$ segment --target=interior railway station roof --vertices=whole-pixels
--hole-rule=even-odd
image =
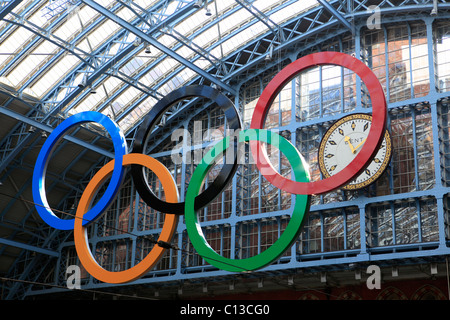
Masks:
[[[71,115],[88,110],[100,112],[114,120],[123,131],[130,147],[143,116],[165,95],[177,88],[192,84],[202,84],[216,87],[234,100],[239,94],[239,88],[250,77],[262,74],[271,68],[286,64],[291,54],[303,46],[312,47],[328,36],[353,32],[354,22],[370,16],[370,5],[378,5],[386,16],[432,11],[433,0],[372,1],[302,0],[116,0],[58,0],[50,1],[28,0],[0,1],[0,276],[8,274],[15,265],[19,265],[37,253],[44,258],[58,256],[57,246],[64,236],[44,224],[34,208],[31,181],[34,163],[45,139],[59,123]],[[107,133],[96,124],[86,124],[67,135],[56,151],[48,168],[47,179],[50,206],[69,212],[74,209],[67,200],[67,194],[76,192],[75,188],[89,179],[94,169],[103,164],[100,158],[111,159],[113,147]],[[172,111],[161,120],[168,125],[168,130],[177,126],[187,111],[175,104]],[[445,1],[438,1],[443,11],[450,5]]]
[[[292,48],[286,45],[289,41],[328,21],[335,21],[335,27],[342,28],[340,22],[316,0],[251,1],[247,0],[195,1],[182,0],[146,1],[90,1],[59,0],[55,1],[2,1],[0,29],[0,110],[1,124],[0,177],[2,196],[0,202],[0,272],[5,274],[23,250],[40,248],[42,223],[33,208],[30,183],[32,167],[44,139],[62,120],[75,113],[90,110],[101,112],[116,121],[131,143],[136,128],[144,116],[161,97],[181,86],[197,83],[216,86],[231,96],[236,94],[236,85],[245,80],[247,75],[258,70],[258,65],[265,64],[267,55],[278,55]],[[94,125],[88,125],[64,139],[71,145],[56,154],[49,167],[49,178],[59,187],[53,189],[51,203],[57,204],[63,198],[71,183],[77,183],[97,161],[98,155],[110,156],[112,149],[105,132]],[[333,1],[337,11],[347,11],[345,2]],[[304,20],[289,21],[303,12],[308,12]],[[368,4],[361,4],[361,9],[367,8]]]

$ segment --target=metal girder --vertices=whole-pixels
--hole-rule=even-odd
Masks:
[[[88,86],[94,82],[95,80],[103,77],[108,74],[108,70],[114,67],[118,63],[138,49],[133,44],[129,44],[113,57],[104,63],[103,65],[97,66],[87,79],[86,84]],[[52,107],[50,109],[41,122],[45,122],[57,112],[61,111],[72,101],[77,98],[79,100],[83,94],[84,88],[80,88],[76,85],[73,90],[68,93],[64,98]],[[28,141],[33,138],[34,133],[30,133],[17,143],[16,148],[11,153],[7,160],[2,162],[2,167],[6,168],[10,162],[14,159],[14,155],[17,154]],[[151,31],[154,32],[167,23],[174,21],[191,10],[189,9],[191,8],[185,7],[178,12],[167,18],[161,23],[156,24]],[[58,96],[58,88],[64,87],[64,84],[60,83],[55,86],[55,90],[52,90],[43,100],[49,99],[52,96]],[[123,81],[129,85],[132,85],[130,81]],[[27,115],[29,116],[23,119],[29,119],[31,115]],[[71,48],[71,44],[66,47]],[[76,68],[74,72],[80,69]],[[158,8],[161,5],[157,4]],[[78,37],[73,40],[74,42]],[[85,32],[81,33],[85,35]],[[103,50],[102,48],[97,50]]]
[[[334,18],[332,22],[328,21],[329,22],[324,23],[325,27],[332,25],[333,27],[337,25],[337,22]],[[296,39],[291,39],[294,40],[299,41],[299,39],[303,39],[303,37],[296,37]],[[300,32],[296,32],[298,33],[294,33],[292,34],[299,35],[300,35]],[[295,42],[292,42],[288,45],[294,46],[293,43]],[[311,28],[313,29],[318,25],[315,25]],[[307,34],[309,35],[313,34],[312,32],[310,33]],[[248,60],[251,62],[253,62],[252,59]],[[316,27],[319,28],[320,30],[320,27]],[[305,37],[307,36],[306,34]]]
[[[338,22],[334,21],[319,21],[319,19],[325,9],[321,6],[312,9],[299,15],[295,19],[309,24],[306,29],[296,30],[285,29],[288,33],[286,40],[278,45],[274,46],[273,51],[274,55],[284,49],[292,47],[295,43],[299,42],[303,39],[307,39],[320,31],[325,29],[334,23],[335,25]],[[231,71],[223,79],[235,79],[240,76],[245,72],[264,62],[265,56],[264,54],[253,58],[231,68]],[[264,37],[260,37],[249,44],[250,45],[264,41]],[[234,54],[235,58],[235,61],[239,60],[239,52]],[[289,21],[280,26],[283,28],[289,24]],[[298,28],[303,23],[297,23]],[[267,62],[263,64],[266,66]],[[233,56],[228,57],[232,58]]]
[[[122,27],[133,33],[144,41],[152,45],[170,57],[176,60],[200,75],[204,78],[208,80],[234,95],[236,95],[235,89],[224,83],[189,61],[177,53],[168,48],[142,31],[103,7],[99,5],[95,2],[91,0],[83,0],[83,2],[95,10],[109,18],[114,21]]]
[[[0,107],[0,112],[4,114],[17,119],[21,121],[32,125],[45,131],[50,132],[54,129],[44,124],[44,122],[51,118],[55,113],[62,109],[71,101],[81,93],[84,89],[77,87],[70,93],[48,113],[44,116],[43,120],[39,122],[30,118],[16,113],[4,107]],[[90,85],[93,81],[106,73],[106,71],[114,65],[116,61],[121,59],[136,48],[131,45],[116,56],[116,59],[112,59],[99,68],[94,71],[87,81],[87,85]],[[30,133],[18,143],[14,150],[10,152],[10,154],[5,161],[1,162],[0,171],[7,167],[14,158],[16,154],[20,152],[22,148],[29,140],[33,138],[36,133]],[[91,150],[94,147],[79,140],[73,140],[72,142],[83,145]],[[104,150],[95,150],[109,157],[113,157],[112,154]]]
[[[193,41],[175,30],[175,29],[171,27],[172,28],[168,28],[167,32],[164,30],[162,31],[163,33],[172,37],[179,42],[182,43],[190,49],[207,60],[219,70],[219,66],[217,65],[222,63],[222,61],[210,53],[210,52],[194,43]]]
[[[53,130],[53,128],[38,121],[34,120],[10,110],[0,105],[0,113],[7,116],[28,124],[41,130],[51,133]],[[97,152],[102,155],[112,158],[114,158],[114,154],[110,152],[90,144],[77,138],[65,134],[64,139],[72,142],[91,150]],[[4,161],[0,166],[0,172],[5,168],[10,161]]]
[[[44,39],[58,46],[63,49],[58,55],[59,56],[65,52],[69,52],[75,56],[81,61],[89,68],[93,70],[97,69],[96,57],[93,55],[75,47],[70,43],[61,39],[52,39],[52,37],[47,36],[45,30],[34,26],[34,28],[32,23],[28,22],[31,27],[21,23],[11,20],[6,20],[11,23],[20,25],[30,31],[35,33],[39,35],[41,39]],[[118,72],[110,75],[110,76],[115,77],[135,88],[153,96],[157,98],[157,93],[155,93],[153,89],[141,84],[137,81],[122,73]],[[34,76],[23,85],[23,88],[27,88],[34,79],[38,79],[40,74],[43,73],[46,68],[41,68]],[[19,16],[15,15],[16,18],[20,18],[20,21],[27,21],[23,19]],[[46,64],[51,65],[52,61]],[[83,55],[87,58],[83,58],[82,54]],[[81,53],[77,53],[78,50]]]
[[[185,6],[172,15],[164,19],[158,19],[151,23],[151,28],[146,31],[150,34],[154,34],[161,31],[159,30],[177,20],[181,17],[188,13],[192,8]],[[115,60],[116,64],[114,67],[115,71],[119,69],[121,62],[119,61],[127,61],[127,59],[132,57],[134,50],[140,50],[136,47],[130,43],[129,48],[135,49],[130,51],[124,56],[122,55],[121,51],[116,55]],[[130,86],[130,82],[125,82],[126,84],[121,88],[108,97],[107,101],[102,104],[96,111],[100,111],[107,107],[107,102],[112,101],[116,97],[122,92]],[[150,67],[144,69],[138,74],[133,77],[137,79],[148,71]],[[152,88],[152,89],[158,97],[154,97],[158,99],[163,96],[157,92],[158,86]],[[162,58],[156,59],[154,63],[158,63],[162,60],[163,56],[160,57]],[[160,4],[157,4],[154,10],[158,10]],[[123,111],[121,114],[122,117],[128,113]],[[137,18],[141,21],[144,19],[140,16]],[[121,55],[121,59],[116,59],[119,54]],[[84,96],[82,95],[76,99],[79,100]],[[150,66],[154,66],[153,62]],[[127,5],[128,9],[131,6]],[[76,104],[76,101],[75,102],[71,104]],[[148,16],[151,13],[147,13]],[[127,50],[126,48],[121,50]],[[109,72],[105,73],[109,75]],[[118,120],[116,117],[116,121]]]
[[[216,47],[227,41],[234,36],[240,32],[239,28],[222,38],[218,41],[214,43],[210,49],[211,50]],[[210,22],[198,30],[193,33],[189,38],[194,38],[202,33],[206,30],[210,28],[215,22]],[[227,18],[233,14],[237,11],[241,10],[241,6],[236,6],[235,8],[230,10],[224,14],[222,18]],[[155,65],[161,61],[157,60],[142,71],[143,74],[152,68]],[[298,0],[291,0],[276,8],[273,10],[278,10],[284,8],[284,6],[288,5]],[[251,21],[242,28],[250,28],[253,24],[257,23],[256,19],[255,21]],[[133,132],[140,122],[139,121],[128,131]],[[178,43],[172,50],[177,50],[181,47],[182,43]],[[227,74],[224,75],[224,79],[231,79],[233,78],[228,76],[228,72],[231,70],[227,70]],[[162,81],[157,84],[156,88],[157,88],[166,82]],[[135,103],[128,108],[131,110],[137,105]],[[175,74],[180,71],[181,71],[181,67],[180,69],[175,71],[171,74]],[[226,61],[221,60],[225,69],[225,65]],[[263,54],[258,56],[264,56]]]
[[[70,52],[79,59],[88,63],[85,57],[89,57],[92,55],[85,51],[78,48],[72,46],[71,44],[57,36],[53,35],[43,28],[38,26],[34,23],[15,13],[11,13],[12,19],[3,19],[9,23],[18,25],[36,34],[40,37],[50,42],[66,51]]]
[[[184,42],[177,38],[178,42],[171,50],[176,51],[191,40],[190,39],[194,38],[217,23],[216,21],[211,21],[203,26],[198,30],[196,30],[189,38],[184,36]],[[156,90],[166,83],[173,76],[182,71],[183,67],[181,66],[172,72],[170,76],[167,77],[163,80],[158,82],[154,88]],[[237,29],[232,32],[213,44],[210,50],[228,40],[238,33],[241,29]],[[130,112],[135,107],[144,99],[137,99],[137,101],[129,106],[125,111],[120,114],[116,120],[120,120]],[[140,74],[144,75],[153,67],[164,60],[164,56],[161,56],[142,70]],[[230,10],[224,14],[222,18],[226,18],[242,8],[239,6],[235,6],[235,8]],[[275,12],[284,8],[286,6],[296,1],[291,0],[275,8],[270,12]],[[125,86],[113,94],[109,97],[108,102],[125,90],[126,86]],[[170,24],[167,20],[173,20],[171,16],[163,21],[163,27]],[[258,21],[256,20],[246,24],[245,28],[250,27]],[[154,30],[160,29],[162,26],[154,26],[150,33],[154,35]],[[217,62],[221,64],[222,68],[226,68],[224,60],[218,60]],[[105,101],[97,110],[102,110],[107,106]],[[185,15],[186,14],[178,11],[175,14]],[[128,131],[132,131],[135,129],[131,129]],[[142,17],[138,18],[142,20]],[[204,49],[203,52],[207,52]]]
[[[0,76],[2,76],[8,72],[26,56],[29,52],[29,50],[39,43],[39,42],[43,40],[39,37],[36,37],[33,39],[19,52],[9,61],[7,65],[0,70]],[[59,19],[52,23],[53,24],[49,27],[50,29],[52,25],[56,25],[59,23]],[[62,50],[56,55],[61,55],[65,52]],[[16,25],[18,24],[12,24],[12,23],[8,25],[11,26]],[[59,18],[62,19],[63,15]]]
[[[57,112],[63,109],[68,103],[82,92],[81,88],[77,87],[71,92],[59,103],[43,117],[42,123],[46,122]],[[23,146],[24,146],[34,137],[35,133],[28,133],[21,138],[17,143],[15,147],[1,164],[1,169],[5,169],[14,158],[16,154],[20,152]],[[105,65],[106,69],[102,69],[103,73],[104,72],[113,65],[120,54],[114,58],[116,59],[112,59],[107,63]],[[37,112],[33,110],[25,117],[23,117],[24,121],[22,122],[32,121],[31,117]],[[49,131],[44,128],[50,128],[44,124],[42,130]],[[4,107],[3,110],[5,112],[11,111]],[[15,115],[12,112],[14,119],[21,115]],[[39,122],[35,122],[33,126],[37,127]],[[67,44],[66,47],[71,48],[72,46],[71,44]],[[38,105],[44,103],[42,102],[38,102]],[[91,77],[92,81],[96,78]],[[41,70],[45,70],[44,66]],[[101,76],[100,72],[97,76]],[[59,85],[56,87],[64,87]],[[19,19],[20,22],[23,19]],[[74,41],[78,38],[77,36]],[[59,54],[63,53],[61,51]]]
[[[182,71],[183,67],[179,67],[179,68],[172,72],[171,75],[160,81],[155,85],[155,91],[161,87],[165,84],[174,76],[178,73]],[[153,67],[159,63],[164,60],[164,56],[160,57],[146,67],[139,73],[143,75],[150,71]],[[118,121],[124,117],[138,105],[141,100],[139,98],[136,102],[131,105],[123,112],[119,116],[116,120]],[[191,37],[194,37],[200,34],[209,28],[212,25],[209,23],[205,26],[204,26],[195,32]],[[186,44],[178,39],[178,43],[171,50],[175,51],[182,47],[180,46]],[[228,17],[231,14],[240,9],[237,5],[235,9],[231,10],[224,15],[224,17]],[[225,68],[225,63],[221,60],[216,61],[221,64],[222,68]],[[228,38],[227,38],[215,43],[215,46],[220,44]],[[110,98],[113,98],[118,94],[114,93]],[[166,25],[166,21],[170,19],[170,17],[163,21]],[[128,131],[133,131],[135,126]],[[185,37],[187,39],[190,41],[190,39]],[[104,106],[98,109],[102,109]]]
[[[0,238],[0,244],[17,247],[25,250],[32,251],[40,253],[54,257],[59,257],[59,253],[55,251],[34,246],[22,243],[20,243],[16,241],[8,240],[9,239]]]
[[[324,8],[320,6],[303,13],[296,17],[297,22],[296,26],[301,26],[302,22],[310,22],[310,26],[305,30],[289,29],[284,27],[289,24],[289,21],[281,26],[289,33],[285,42],[274,47],[274,53],[291,48],[296,44],[316,36],[321,32],[328,29],[332,26],[338,24],[338,20],[332,19],[325,22],[319,20],[320,15]],[[433,6],[432,1],[429,0],[422,4],[418,4],[412,0],[407,0],[399,4],[393,4],[390,2],[384,2],[380,4],[381,14],[391,14],[395,12],[401,13],[416,12],[426,10],[432,10]],[[263,63],[265,68],[268,64],[264,62],[264,56],[258,56],[250,60],[249,59],[240,64],[235,68],[230,68],[231,70],[224,78],[224,80],[233,79],[239,83],[238,77],[244,78],[248,73],[251,70]],[[358,18],[363,19],[373,13],[366,8],[367,1],[358,2],[358,6],[354,8],[351,14],[354,19]],[[447,11],[450,7],[450,3],[441,3],[440,6]],[[239,51],[227,59],[229,60],[236,56],[235,61],[239,60]],[[340,4],[344,5],[345,3],[336,0],[332,0],[330,4]],[[253,45],[264,39],[261,37],[248,44]],[[340,30],[336,29],[336,34],[345,32],[345,30]],[[321,41],[318,37],[317,41]]]
[[[0,14],[0,20],[2,19],[8,14],[21,2],[23,2],[20,0],[15,0],[11,1],[1,9]]]
[[[282,30],[275,22],[274,22],[267,16],[262,12],[252,5],[252,3],[247,0],[234,0],[238,3],[244,8],[248,11],[256,18],[267,26],[272,32],[275,36],[280,36],[282,40],[283,35]]]
[[[348,20],[343,17],[340,12],[339,12],[326,0],[317,0],[325,9],[337,19],[338,19],[340,23],[344,25],[347,29],[353,33],[354,31],[354,26],[348,22]]]

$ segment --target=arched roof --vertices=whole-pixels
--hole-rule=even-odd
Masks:
[[[0,25],[1,34],[0,57],[0,84],[12,93],[27,101],[39,100],[40,108],[51,111],[57,108],[57,114],[63,117],[84,110],[97,110],[114,118],[125,132],[163,96],[178,87],[202,80],[234,92],[225,76],[235,67],[226,58],[269,31],[274,33],[273,39],[266,43],[265,47],[279,43],[281,31],[279,25],[318,4],[316,0],[299,1],[233,0],[204,2],[200,1],[82,1],[59,0],[55,1],[20,1],[4,18]]]
[[[385,16],[432,11],[433,0],[376,1],[298,0],[234,0],[194,1],[190,0],[120,1],[64,0],[47,1],[27,0],[0,1],[0,185],[0,274],[6,273],[24,252],[36,252],[45,256],[57,256],[58,236],[45,229],[33,209],[30,180],[32,167],[37,155],[39,142],[63,119],[77,112],[91,110],[102,112],[118,123],[132,143],[133,133],[142,118],[162,96],[179,87],[193,83],[213,85],[232,97],[238,95],[240,86],[251,77],[257,75],[304,50],[338,34],[354,32],[354,21],[371,16],[370,5],[378,5]],[[64,185],[82,181],[98,163],[98,154],[110,157],[112,148],[104,133],[97,131],[95,127],[87,127],[85,132],[78,131],[66,138],[80,150],[58,155],[64,160],[48,168],[53,182]],[[52,196],[60,204],[67,191],[59,188]],[[448,2],[438,1],[442,9],[448,9]],[[275,56],[281,57],[277,62],[270,59]]]

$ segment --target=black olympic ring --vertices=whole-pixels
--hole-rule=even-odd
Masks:
[[[154,128],[159,122],[164,113],[174,104],[188,98],[199,97],[203,97],[215,102],[224,112],[227,122],[228,128],[235,131],[243,128],[240,116],[232,101],[218,90],[208,86],[200,85],[192,85],[183,87],[173,91],[158,101],[145,117],[136,134],[133,147],[133,153],[144,153],[146,149],[148,141]],[[142,166],[138,165],[131,165],[131,171],[132,177],[136,188],[141,198],[152,208],[163,213],[183,215],[185,211],[185,202],[172,203],[166,202],[158,198],[153,192],[149,186]],[[238,156],[236,151],[234,154],[234,164],[229,164],[225,163],[222,167],[220,172],[213,182],[201,193],[195,199],[194,210],[199,210],[206,206],[216,198],[230,182],[235,173],[238,166]]]

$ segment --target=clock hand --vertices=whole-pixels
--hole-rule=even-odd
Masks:
[[[358,148],[362,145],[363,145],[367,138],[364,139],[364,140],[353,149],[353,153],[355,153]]]
[[[344,140],[347,142],[350,147],[350,148],[353,154],[354,152],[355,154],[355,149],[352,144],[351,145],[350,138],[347,136],[345,136]]]

